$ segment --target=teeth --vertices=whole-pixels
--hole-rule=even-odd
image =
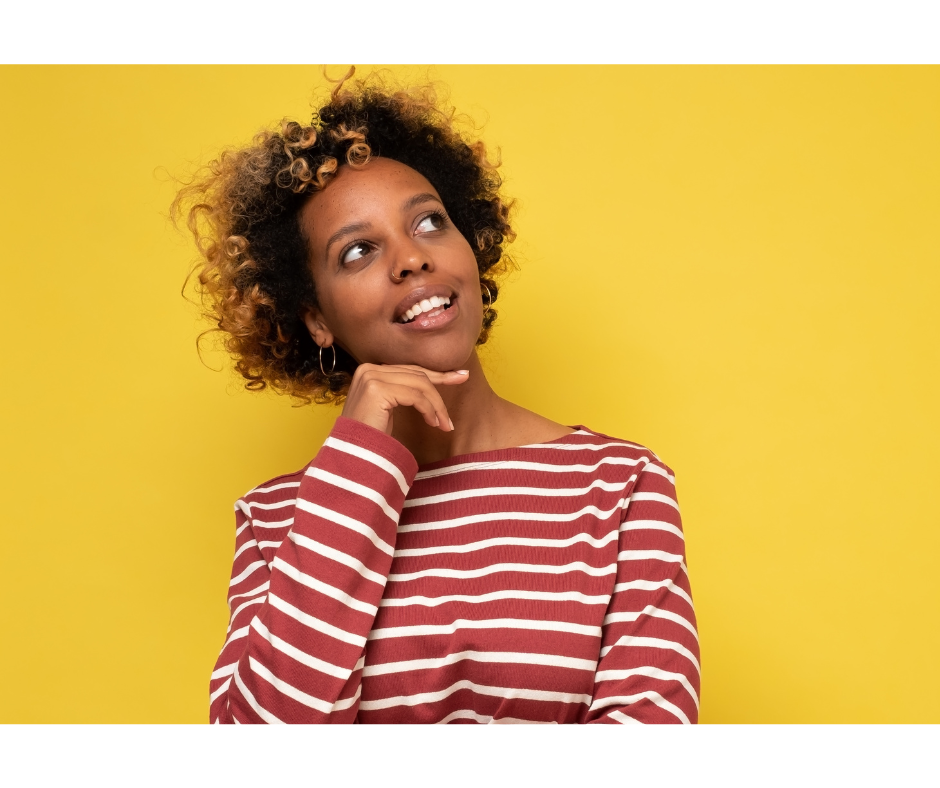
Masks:
[[[400,320],[404,323],[409,322],[419,315],[425,313],[435,310],[451,303],[450,298],[446,297],[433,296],[427,299],[424,299],[414,305],[406,311]]]

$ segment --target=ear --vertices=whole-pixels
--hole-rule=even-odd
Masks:
[[[335,342],[335,337],[327,325],[321,312],[314,307],[308,307],[303,310],[301,316],[311,336],[317,345],[323,348],[330,347]]]

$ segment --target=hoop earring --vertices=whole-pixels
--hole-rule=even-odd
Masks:
[[[487,298],[487,302],[484,306],[484,318],[486,314],[492,311],[492,295],[490,290],[486,284],[481,281],[480,284],[485,289]]]
[[[325,377],[328,376],[334,372],[336,364],[336,353],[335,349],[332,345],[328,347],[330,347],[333,353],[332,362],[331,368],[329,372],[324,369],[322,357],[323,351],[323,346],[319,346],[319,363],[321,372]]]

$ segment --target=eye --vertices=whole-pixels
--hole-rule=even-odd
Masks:
[[[440,230],[445,226],[446,220],[445,216],[441,213],[436,212],[428,215],[422,219],[416,227],[415,234],[420,234],[432,232]]]
[[[341,264],[346,265],[351,263],[367,255],[372,249],[371,245],[365,242],[359,241],[346,248],[340,256],[340,260]]]

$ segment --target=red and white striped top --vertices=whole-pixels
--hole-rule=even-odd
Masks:
[[[648,448],[583,429],[547,443],[461,456],[419,467],[403,444],[371,427],[341,416],[314,461],[301,471],[273,479],[236,502],[236,545],[229,599],[231,615],[227,638],[210,681],[210,716],[213,722],[335,722],[390,723],[499,722],[616,723],[697,722],[700,680],[699,649],[673,474]]]

